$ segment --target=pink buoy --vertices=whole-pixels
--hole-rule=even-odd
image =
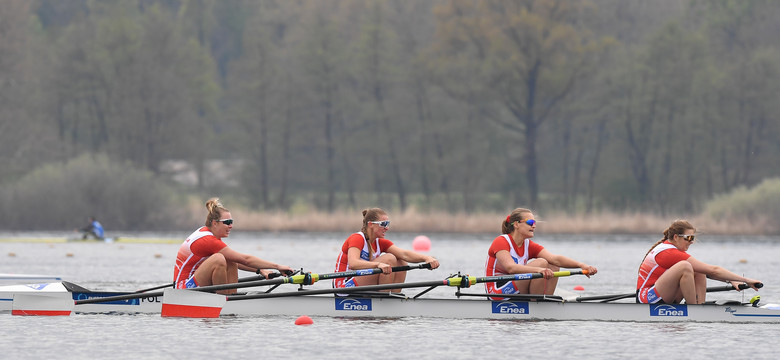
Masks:
[[[585,290],[583,286],[579,285],[578,285],[574,287],[574,290],[579,291],[583,291]]]
[[[430,250],[431,246],[431,242],[429,238],[428,237],[423,235],[419,235],[414,238],[412,245],[413,249],[416,251],[426,252]]]

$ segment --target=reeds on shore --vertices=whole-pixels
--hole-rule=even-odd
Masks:
[[[712,235],[768,235],[766,229],[772,227],[764,226],[759,222],[753,223],[742,221],[719,221],[701,215],[691,216],[664,216],[633,212],[620,213],[614,212],[603,212],[594,214],[572,215],[561,213],[535,213],[539,231],[548,234],[661,234],[675,219],[687,219],[697,228],[697,232]],[[231,209],[233,217],[237,219],[237,229],[245,231],[269,231],[282,232],[289,231],[346,232],[360,230],[362,223],[361,210],[327,212],[314,210],[298,213],[275,211],[252,211],[244,209]],[[500,222],[507,216],[496,212],[466,213],[449,213],[441,211],[420,212],[413,208],[400,213],[389,211],[392,231],[402,232],[429,233],[443,232],[452,233],[500,233]],[[200,222],[204,214],[192,215]]]

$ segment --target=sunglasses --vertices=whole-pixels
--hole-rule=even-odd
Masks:
[[[390,223],[390,221],[389,220],[386,220],[382,221],[369,221],[369,223],[377,224],[378,225],[384,228],[388,228]]]
[[[695,236],[694,234],[690,234],[686,235],[685,235],[680,234],[676,235],[691,243],[695,241]]]
[[[526,220],[521,220],[517,222],[524,223],[530,226],[534,226],[536,222],[534,219],[530,219]]]
[[[226,225],[232,225],[234,221],[233,219],[222,219],[217,221],[221,222]]]

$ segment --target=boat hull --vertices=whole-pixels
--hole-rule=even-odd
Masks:
[[[268,315],[353,317],[366,318],[389,318],[414,317],[495,319],[506,320],[554,320],[660,322],[691,322],[780,323],[780,306],[753,307],[748,304],[657,305],[639,304],[627,302],[598,303],[511,301],[492,301],[484,299],[462,298],[421,298],[417,299],[388,297],[337,297],[325,295],[308,295],[287,297],[233,300],[225,303],[220,315],[241,315],[264,316]],[[139,313],[160,314],[164,296],[149,296],[133,299],[102,303],[76,305],[73,311],[77,313],[115,313],[128,314]],[[61,285],[48,287],[26,289],[16,286],[17,290],[0,289],[0,311],[10,311],[14,292],[35,292],[68,291]],[[122,292],[84,292],[74,291],[71,296],[76,300],[127,294]]]

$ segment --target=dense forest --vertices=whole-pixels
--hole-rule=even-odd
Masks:
[[[598,211],[644,211],[662,214],[700,212],[711,199],[780,175],[780,21],[780,2],[768,0],[514,0],[0,0],[0,210],[10,227],[65,227],[64,215],[99,211],[124,228],[144,227],[185,194],[229,194],[251,210],[289,211],[301,203],[323,211],[380,206],[396,210],[501,211],[521,206],[582,214]]]

